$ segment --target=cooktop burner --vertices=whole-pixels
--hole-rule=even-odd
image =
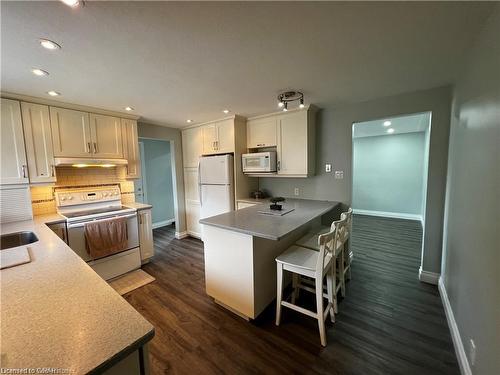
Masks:
[[[112,207],[106,207],[97,209],[93,209],[81,211],[70,212],[62,213],[66,218],[75,218],[85,216],[100,214],[102,214],[110,212],[117,212],[125,210],[130,210],[130,208],[125,206],[116,206]]]

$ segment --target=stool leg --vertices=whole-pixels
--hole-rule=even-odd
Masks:
[[[337,298],[337,258],[333,258],[332,261],[332,271],[331,269],[332,277],[333,299],[334,301],[334,313],[338,313]]]
[[[344,260],[345,262],[344,256],[345,252],[345,248],[344,247],[340,253],[340,263],[339,276],[339,280],[340,284],[341,292],[342,297],[345,297],[345,265]]]
[[[296,300],[299,296],[299,293],[300,275],[294,273],[292,277],[292,285],[293,289],[291,301],[292,304],[295,304]]]
[[[333,269],[334,268],[330,267],[327,273],[327,291],[328,299],[330,306],[329,312],[331,321],[333,324],[335,321],[335,314],[334,307],[335,303],[333,293]]]
[[[276,311],[276,320],[275,324],[279,327],[281,316],[281,312],[282,292],[283,294],[282,286],[283,270],[283,266],[281,263],[277,263],[277,290]]]
[[[320,335],[321,345],[326,347],[326,338],[325,323],[323,317],[323,281],[321,277],[316,277],[315,282],[316,297],[317,311],[317,316]]]

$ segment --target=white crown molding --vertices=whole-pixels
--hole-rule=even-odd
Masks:
[[[80,111],[112,116],[117,117],[129,119],[138,120],[141,116],[134,115],[129,113],[114,111],[88,106],[70,103],[67,103],[56,100],[46,98],[42,98],[8,92],[0,92],[0,96],[3,98],[11,99],[33,103],[57,107],[62,108],[71,109]]]
[[[438,286],[445,313],[450,331],[455,350],[459,365],[461,374],[464,375],[472,375],[471,367],[470,366],[466,355],[465,350],[454,315],[449,301],[444,283],[442,277],[439,278]]]

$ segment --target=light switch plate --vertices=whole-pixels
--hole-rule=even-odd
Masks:
[[[328,163],[326,164],[325,165],[325,172],[329,173],[330,172],[332,171],[332,165]]]
[[[299,188],[295,187],[294,190],[294,195],[297,196],[298,196],[300,192],[299,193]]]
[[[343,179],[343,176],[344,172],[342,171],[335,171],[335,179]]]

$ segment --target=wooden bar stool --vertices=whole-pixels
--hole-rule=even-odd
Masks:
[[[326,346],[325,318],[330,314],[331,321],[335,322],[334,310],[336,303],[335,296],[338,289],[336,282],[336,266],[338,257],[342,257],[343,253],[345,232],[347,229],[345,219],[337,221],[332,224],[333,230],[325,234],[320,235],[318,239],[319,252],[308,248],[293,245],[276,258],[277,266],[277,298],[276,325],[280,325],[281,313],[281,307],[284,306],[317,319],[320,333],[321,345]],[[314,289],[299,282],[295,287],[293,293],[299,288],[316,294],[316,312],[303,308],[295,304],[295,299],[292,295],[292,303],[282,299],[283,289],[283,271],[287,271],[291,272],[295,275],[308,277],[313,279],[315,284]],[[326,275],[327,281],[327,292],[325,296],[323,290],[323,281]],[[328,298],[328,304],[324,310],[323,297]]]
[[[345,250],[342,264],[338,265],[339,272],[338,273],[339,283],[342,297],[345,297],[345,282],[346,278],[350,280],[351,278],[351,263],[353,256],[350,244],[350,237],[352,230],[352,208],[349,208],[348,211],[341,213],[341,219],[346,219],[346,230],[344,234],[344,242],[346,242]],[[305,247],[319,252],[318,237],[322,234],[327,233],[332,230],[336,222],[334,221],[331,226],[320,226],[309,232],[294,243],[298,246]],[[302,280],[294,280],[294,285]],[[336,305],[335,312],[339,312]]]

